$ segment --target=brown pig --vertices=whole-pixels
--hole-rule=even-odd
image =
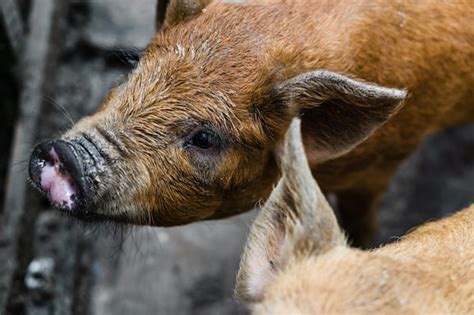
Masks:
[[[193,0],[172,0],[162,20],[156,20],[161,28],[127,81],[112,89],[96,113],[81,120],[59,139],[39,144],[31,155],[30,176],[33,182],[56,206],[78,217],[115,220],[136,224],[167,226],[225,217],[249,210],[268,196],[279,176],[275,161],[275,155],[292,118],[302,116],[303,135],[311,168],[325,192],[336,192],[343,225],[358,244],[363,243],[375,228],[374,204],[386,187],[398,165],[429,132],[473,120],[474,52],[473,1],[388,1],[384,0],[348,1],[259,1],[255,3],[239,4]]]
[[[423,225],[397,242],[371,251],[364,251],[349,247],[332,210],[311,174],[304,152],[298,120],[291,124],[287,137],[286,151],[281,160],[282,177],[253,224],[241,262],[237,283],[236,295],[241,299],[251,303],[254,314],[473,314],[474,308],[474,204],[450,217]]]

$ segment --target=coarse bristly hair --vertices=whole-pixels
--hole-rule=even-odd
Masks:
[[[342,226],[355,244],[364,246],[376,228],[375,205],[401,161],[413,151],[425,135],[440,129],[473,120],[474,54],[473,1],[404,1],[368,0],[316,1],[312,0],[262,1],[238,4],[204,0],[171,0],[166,13],[158,15],[157,24],[160,28],[127,80],[112,89],[96,113],[79,121],[60,139],[73,143],[87,143],[101,153],[101,162],[87,164],[83,171],[89,187],[82,211],[72,211],[73,215],[145,225],[169,226],[225,217],[248,211],[267,198],[279,177],[276,156],[290,122],[295,117],[301,117],[302,135],[310,168],[324,192],[334,192],[337,197]],[[214,142],[206,150],[194,144],[194,136],[204,131]]]
[[[239,273],[237,277],[236,297],[251,304],[251,308],[255,314],[425,314],[468,314],[474,312],[474,279],[470,276],[474,271],[474,204],[450,217],[423,225],[396,242],[370,251],[362,251],[348,246],[332,210],[311,174],[304,152],[300,132],[300,122],[296,119],[291,125],[286,137],[281,166],[282,177],[261,209],[252,227],[241,261]]]

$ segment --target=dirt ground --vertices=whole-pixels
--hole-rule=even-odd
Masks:
[[[12,234],[19,238],[2,240],[0,229],[0,275],[0,298],[0,313],[13,314],[207,314],[247,314],[246,309],[231,298],[240,255],[254,212],[225,220],[199,223],[173,228],[128,227],[113,225],[85,226],[77,221],[60,215],[49,207],[34,191],[25,188],[25,215],[16,221]],[[96,1],[72,1],[59,19],[62,32],[53,42],[57,56],[50,79],[52,86],[42,96],[43,109],[36,129],[30,131],[34,139],[55,136],[83,116],[94,112],[108,89],[131,69],[153,34],[154,0],[129,1],[125,0],[100,0]],[[376,245],[392,241],[417,224],[441,217],[474,202],[474,124],[453,129],[428,138],[416,153],[402,165],[380,206],[380,230]],[[46,257],[53,258],[55,265],[51,280],[52,288],[47,296],[34,297],[34,290],[24,282],[31,261],[40,261]],[[11,205],[6,200],[0,216],[0,226],[6,229],[14,222],[8,218]],[[25,176],[25,164],[19,160],[8,162],[14,176]]]

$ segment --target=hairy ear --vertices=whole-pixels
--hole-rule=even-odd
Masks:
[[[167,7],[168,9],[169,0],[157,0],[156,8],[155,13],[155,31],[159,31],[164,23]]]
[[[320,162],[338,157],[348,152],[364,140],[382,124],[398,111],[407,95],[406,91],[398,89],[384,87],[350,78],[341,74],[328,71],[312,71],[297,76],[278,85],[274,91],[277,103],[288,109],[291,115],[301,116],[303,132],[305,136],[305,143],[309,144],[307,154],[311,162]]]
[[[157,31],[163,27],[167,27],[188,19],[202,12],[202,10],[213,0],[158,0],[157,4],[156,11],[155,27]]]
[[[250,301],[257,301],[261,299],[265,289],[279,269],[284,268],[286,263],[291,259],[306,255],[317,255],[337,245],[345,245],[345,238],[339,227],[333,211],[312,176],[305,154],[301,138],[299,119],[294,119],[285,137],[285,146],[281,161],[282,177],[279,182],[262,208],[251,229],[241,261],[237,278],[236,295],[239,299]]]

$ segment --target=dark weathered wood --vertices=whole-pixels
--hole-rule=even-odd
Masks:
[[[2,15],[5,25],[9,41],[13,49],[17,56],[19,56],[23,45],[24,33],[24,27],[19,8],[16,1],[12,0],[2,0],[0,3],[0,11]]]
[[[20,59],[21,77],[23,87],[20,97],[20,112],[18,121],[14,131],[14,137],[10,161],[12,165],[19,164],[10,168],[7,180],[6,192],[2,216],[0,220],[0,244],[2,244],[0,262],[0,307],[5,308],[15,282],[15,276],[24,263],[19,261],[19,252],[24,244],[24,237],[31,233],[32,218],[36,215],[28,203],[29,187],[26,180],[27,174],[25,163],[18,163],[28,158],[36,133],[38,120],[44,99],[44,93],[52,83],[50,77],[57,58],[53,42],[56,38],[60,28],[58,24],[59,16],[64,15],[65,1],[61,0],[35,0],[32,4],[29,22],[30,33],[26,36],[24,49]]]

